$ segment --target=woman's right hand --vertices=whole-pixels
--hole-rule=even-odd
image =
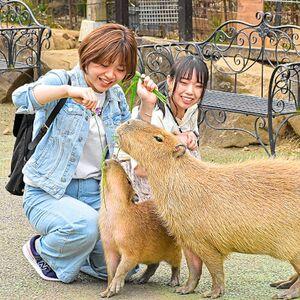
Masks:
[[[148,107],[149,107],[153,108],[155,105],[157,101],[157,99],[156,95],[151,92],[155,89],[158,89],[157,85],[154,82],[149,76],[144,76],[146,75],[142,74],[143,78],[143,80],[140,79],[138,83],[137,92],[138,95],[141,99],[142,104]]]
[[[94,110],[96,108],[98,99],[95,93],[92,88],[88,87],[83,87],[69,86],[68,85],[67,90],[68,97],[70,97],[74,99],[74,101],[82,105],[86,108],[90,110]]]
[[[197,149],[198,147],[198,138],[193,131],[182,132],[176,131],[172,133],[174,133],[177,137],[178,136],[181,141],[182,142],[186,145],[189,150],[193,151]]]

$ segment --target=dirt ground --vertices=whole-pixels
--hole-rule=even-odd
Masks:
[[[99,291],[104,288],[105,283],[81,273],[77,280],[71,284],[54,283],[43,281],[38,276],[22,255],[21,246],[35,233],[22,212],[22,198],[10,195],[4,188],[9,170],[9,165],[14,139],[12,135],[3,135],[3,133],[11,128],[14,109],[10,104],[0,105],[0,235],[0,299],[73,299],[99,299]],[[293,272],[288,263],[279,261],[268,257],[262,256],[234,254],[225,263],[226,285],[226,295],[220,299],[269,299],[277,291],[269,286],[270,282],[288,277]],[[170,277],[170,268],[163,263],[148,284],[142,285],[127,284],[119,296],[114,299],[133,299],[137,300],[144,299],[199,299],[199,293],[209,290],[212,282],[206,268],[194,295],[180,296],[173,293],[174,289],[166,285]],[[187,268],[183,263],[181,281],[183,283],[187,278]]]

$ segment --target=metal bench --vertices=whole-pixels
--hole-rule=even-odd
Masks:
[[[276,156],[276,144],[280,130],[292,117],[296,116],[300,105],[300,27],[291,25],[279,26],[275,27],[270,25],[272,18],[271,13],[257,13],[258,24],[254,25],[235,20],[225,22],[217,28],[207,40],[199,42],[177,42],[166,44],[144,45],[139,46],[139,71],[150,75],[158,82],[165,80],[171,66],[177,57],[184,55],[196,55],[202,58],[208,65],[210,72],[209,89],[206,93],[201,103],[202,113],[201,123],[205,123],[209,127],[219,130],[225,130],[242,131],[254,137],[270,156]],[[260,95],[255,96],[239,93],[238,80],[242,73],[246,74],[254,65],[260,63]],[[226,128],[227,113],[236,113],[255,117],[252,131],[242,128]],[[230,91],[218,91],[213,88],[216,74],[231,77],[233,83]],[[273,69],[270,79],[265,77],[265,65],[270,65]],[[264,142],[260,134],[263,129],[268,131],[268,141]],[[283,121],[278,124],[273,123],[274,117],[285,116]],[[263,89],[267,82],[268,90]]]
[[[30,77],[30,72],[26,72],[32,69],[32,77],[38,77],[42,74],[41,57],[41,51],[42,47],[49,48],[49,39],[51,35],[51,29],[40,24],[35,18],[29,7],[21,1],[15,0],[10,1],[4,0],[0,0],[0,75],[8,71],[15,71],[23,73]]]

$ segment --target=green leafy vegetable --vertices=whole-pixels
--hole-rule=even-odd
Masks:
[[[142,82],[144,80],[144,76],[143,76],[138,72],[136,72],[134,77],[132,79],[129,86],[125,92],[125,96],[126,95],[130,92],[130,99],[129,106],[131,113],[134,106],[137,93],[137,88],[138,82],[141,78]],[[167,99],[168,98],[156,89],[152,91],[153,95],[154,93],[158,99],[166,105]]]

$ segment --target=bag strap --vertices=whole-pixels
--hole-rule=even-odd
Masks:
[[[41,128],[39,132],[32,142],[29,143],[28,148],[30,151],[34,150],[37,145],[46,133],[54,120],[56,116],[60,111],[66,102],[67,98],[63,98],[59,100],[59,101],[52,111],[48,118]],[[69,77],[68,84],[69,85],[71,85],[71,80]]]
[[[166,105],[174,121],[178,127],[179,132],[182,133],[182,129],[181,129],[179,124],[171,109],[171,108],[167,102]]]

